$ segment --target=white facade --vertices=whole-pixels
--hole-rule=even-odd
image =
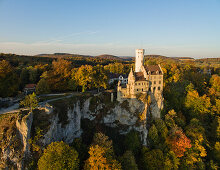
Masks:
[[[109,84],[115,83],[113,82],[116,81],[120,81],[122,85],[123,84],[127,84],[128,83],[128,79],[127,76],[123,75],[120,75],[117,77],[109,79]]]
[[[144,49],[136,49],[136,53],[135,64],[135,72],[141,72],[141,66],[145,65],[144,64]]]

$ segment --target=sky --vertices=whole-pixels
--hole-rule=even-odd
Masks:
[[[118,56],[134,56],[136,48],[145,48],[145,54],[155,54],[174,57],[192,57],[196,58],[213,57],[220,57],[220,0],[0,0],[0,53],[12,53],[29,55],[33,55],[45,53],[66,53],[90,55],[110,54]]]

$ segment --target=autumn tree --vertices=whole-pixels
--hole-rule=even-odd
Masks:
[[[175,122],[174,119],[176,116],[176,112],[173,110],[171,110],[168,112],[169,113],[165,115],[165,119],[166,125],[170,128],[175,126]]]
[[[188,91],[186,98],[185,104],[186,108],[187,108],[191,111],[193,115],[197,117],[200,116],[201,116],[210,112],[211,106],[210,98],[205,95],[204,95],[200,97],[197,91],[195,90],[191,91]]]
[[[126,65],[121,63],[113,63],[109,64],[104,67],[105,69],[106,70],[112,73],[122,74],[127,73],[129,73],[129,66]]]
[[[82,92],[85,92],[87,88],[91,88],[92,86],[92,79],[93,71],[93,67],[89,65],[82,65],[73,76],[75,76],[72,78],[74,78],[79,86],[82,86]]]
[[[183,131],[179,129],[174,127],[174,128],[171,129],[167,138],[167,142],[170,147],[171,150],[175,153],[177,157],[181,157],[184,156],[184,152],[187,151],[185,150],[191,148],[191,143],[190,139],[186,137],[186,135],[182,132]]]
[[[220,142],[216,142],[214,146],[214,150],[213,153],[215,154],[213,154],[216,161],[219,162],[220,162]]]
[[[201,125],[200,121],[198,119],[194,118],[193,118],[190,122],[185,129],[186,129],[186,133],[189,138],[190,138],[191,142],[191,147],[188,151],[187,149],[186,155],[184,159],[186,165],[194,167],[196,162],[198,164],[201,163],[202,158],[207,156],[207,153],[205,147],[203,146],[206,138],[205,137],[205,130]]]
[[[62,141],[60,142],[54,142],[47,146],[47,147],[44,151],[43,155],[40,158],[38,162],[38,169],[40,170],[44,170],[63,169],[74,169],[72,170],[78,169],[79,164],[78,153],[72,148],[67,144]]]
[[[107,74],[105,70],[104,71],[104,67],[100,65],[97,65],[93,67],[93,74],[92,76],[94,88],[95,87],[99,89],[101,87],[105,88],[105,89],[107,88],[108,80]]]
[[[38,101],[35,93],[33,93],[24,97],[26,98],[20,102],[20,106],[21,105],[32,110],[36,108],[38,105]]]
[[[178,167],[180,163],[179,159],[173,151],[170,151],[164,155],[164,169],[178,169]]]
[[[220,92],[220,76],[219,76],[215,74],[214,76],[213,74],[210,80],[211,87],[215,89],[216,92]]]
[[[55,75],[59,75],[63,77],[64,78],[68,78],[71,74],[71,61],[66,60],[61,58],[59,58],[59,60],[58,58],[56,62],[55,59],[52,63],[53,70]]]
[[[45,71],[41,77],[46,79],[52,91],[64,91],[68,90],[68,84],[71,78],[71,73],[72,65],[70,61],[65,60],[61,58],[59,58],[56,62],[55,59],[52,63],[52,70],[50,70],[46,72]]]
[[[96,133],[94,136],[93,142],[91,146],[90,145],[89,154],[90,155],[89,157],[86,161],[84,167],[85,170],[90,169],[88,170],[99,169],[121,169],[121,165],[115,158],[115,157],[112,145],[112,141],[108,139],[108,137],[101,133]]]
[[[19,81],[16,74],[14,69],[7,60],[3,60],[1,61],[0,62],[0,97],[6,97],[15,95],[18,89],[19,83]]]
[[[50,92],[50,88],[48,83],[47,80],[43,79],[41,79],[37,84],[36,89],[36,93],[39,94],[46,94]]]
[[[110,169],[110,167],[108,163],[107,162],[107,158],[105,156],[105,150],[104,148],[99,146],[100,145],[94,145],[96,146],[91,146],[88,153],[89,153],[90,157],[86,160],[84,168],[86,170],[99,170]]]

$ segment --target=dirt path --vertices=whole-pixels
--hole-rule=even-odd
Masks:
[[[19,109],[19,103],[15,103],[15,104],[7,108],[0,109],[0,114],[9,113],[16,112],[18,112],[22,109],[22,110],[25,108],[23,108]],[[75,95],[79,95],[81,93],[77,92],[76,92],[69,94],[69,95],[53,99],[51,99],[41,102],[39,102],[39,106],[42,107],[43,107],[49,102],[50,102],[63,99],[65,98],[69,98]],[[59,94],[48,94],[43,96],[54,96],[65,95],[65,93],[61,93]]]

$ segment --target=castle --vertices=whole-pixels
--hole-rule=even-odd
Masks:
[[[152,94],[156,96],[157,95],[161,95],[161,94],[163,90],[163,72],[160,66],[161,65],[152,65],[144,66],[144,49],[136,49],[135,68],[135,72],[131,67],[131,70],[128,76],[128,81],[125,85],[119,81],[118,83],[117,92],[117,100],[120,101],[124,98],[136,98],[136,95],[142,93]]]

